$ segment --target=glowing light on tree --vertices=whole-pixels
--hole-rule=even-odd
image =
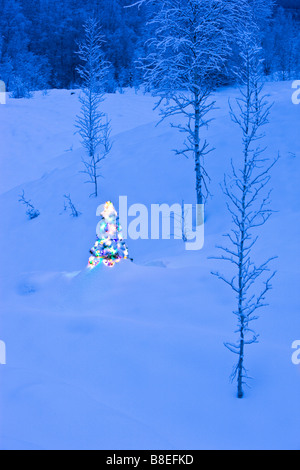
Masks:
[[[102,213],[101,212],[102,219],[99,226],[99,230],[97,236],[97,240],[90,252],[92,256],[89,259],[89,268],[93,269],[98,265],[102,263],[108,267],[112,267],[122,259],[128,259],[128,250],[123,238],[122,229],[119,223],[118,215],[112,203],[111,202],[107,202]]]

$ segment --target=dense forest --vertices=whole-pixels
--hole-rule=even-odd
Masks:
[[[295,10],[300,10],[300,5],[299,0],[278,0],[278,4],[288,9]]]
[[[83,35],[83,23],[91,16],[99,19],[105,39],[104,50],[107,59],[112,65],[110,79],[107,86],[109,91],[113,92],[118,88],[140,86],[143,81],[143,75],[137,64],[139,58],[146,55],[147,41],[152,35],[150,19],[157,2],[141,8],[128,6],[135,2],[131,0],[64,0],[59,2],[51,0],[0,0],[1,15],[0,20],[0,79],[4,81],[7,87],[16,97],[24,95],[30,91],[51,88],[75,88],[81,84],[76,71],[79,61],[76,51]],[[290,79],[297,75],[299,68],[299,9],[299,0],[277,0],[270,18],[266,20],[262,28],[262,44],[264,49],[265,73],[276,79]],[[233,78],[229,71],[233,67],[228,67],[226,73],[221,76],[224,83],[230,82]]]

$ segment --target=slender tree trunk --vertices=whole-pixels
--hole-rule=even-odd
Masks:
[[[200,138],[200,117],[201,119],[200,110],[199,95],[195,92],[195,101],[194,105],[195,119],[194,144],[195,165],[196,179],[196,186],[197,204],[198,208],[197,213],[197,226],[204,225],[204,210],[199,210],[199,206],[202,206],[204,203],[203,188],[203,179],[201,161]]]
[[[199,99],[197,95],[195,95],[195,121],[194,144],[195,165],[196,179],[196,184],[197,204],[203,204],[202,178],[201,163],[200,140],[200,110]]]
[[[92,179],[94,182],[94,194],[96,198],[98,195],[97,169],[95,152],[94,137],[94,130],[93,109],[93,97],[92,86],[90,86],[89,95],[89,130],[90,134],[89,138],[90,144],[90,162],[92,162],[92,166],[91,175]]]
[[[239,350],[238,373],[238,398],[244,398],[243,385],[244,361],[245,334],[244,327],[245,329],[245,320],[243,310],[243,298],[244,294],[243,289],[243,277],[244,255],[244,221],[241,228],[241,244],[240,248],[239,271],[239,308],[240,330],[240,346]],[[243,208],[244,206],[244,200],[243,202]],[[243,216],[244,219],[244,213]]]
[[[239,267],[239,308],[240,330],[240,346],[239,351],[238,374],[238,398],[241,399],[244,397],[243,385],[244,369],[244,361],[245,339],[245,328],[244,305],[244,287],[243,278],[244,264],[245,242],[245,227],[246,209],[246,205],[247,177],[248,151],[248,144],[246,141],[246,145],[244,154],[243,187],[242,205],[242,209],[241,238],[240,248]],[[248,132],[249,123],[250,115],[250,109],[249,107],[247,118],[247,134]],[[248,87],[248,96],[250,96],[250,87]]]
[[[243,310],[243,265],[244,261],[243,257],[244,249],[244,234],[242,233],[240,258],[239,265],[239,307],[240,329],[240,346],[239,350],[238,373],[238,398],[241,399],[244,397],[243,386],[244,360],[245,336],[245,332],[244,330],[245,326],[245,322]]]
[[[244,368],[243,364],[244,360],[244,320],[242,320],[241,332],[240,349],[240,355],[238,367],[238,398],[241,399],[244,397],[243,384],[243,372]]]
[[[97,168],[95,160],[95,156],[94,158],[94,175],[95,191],[95,197],[98,197],[98,187],[97,172]]]

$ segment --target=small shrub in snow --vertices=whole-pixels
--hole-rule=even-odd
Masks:
[[[77,210],[71,199],[70,195],[64,195],[65,201],[66,199],[64,209],[66,212],[69,207],[70,212],[70,216],[76,218],[80,216],[81,214],[81,212],[77,211]]]
[[[27,209],[26,214],[30,220],[37,218],[40,214],[39,210],[36,209],[31,202],[31,200],[26,200],[24,190],[22,194],[22,195],[18,196],[20,197],[19,202],[26,206]]]

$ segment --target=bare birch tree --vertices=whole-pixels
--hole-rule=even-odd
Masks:
[[[101,175],[99,171],[100,164],[106,157],[111,150],[110,133],[110,123],[106,114],[101,111],[100,106],[104,99],[105,85],[109,71],[110,65],[105,59],[102,49],[104,41],[99,24],[95,19],[88,19],[84,26],[85,36],[83,43],[79,45],[78,54],[82,63],[77,70],[82,81],[82,93],[80,97],[81,107],[81,112],[76,121],[76,126],[79,131],[83,146],[86,152],[86,156],[83,160],[84,168],[83,172],[88,176],[88,183],[93,184],[94,188],[93,196],[97,197],[99,190],[98,180]]]
[[[208,186],[209,178],[205,165],[205,157],[213,150],[205,138],[201,137],[201,129],[209,125],[210,119],[209,114],[215,105],[211,96],[221,72],[230,53],[230,36],[238,16],[242,10],[243,1],[229,0],[166,0],[155,3],[157,12],[150,23],[156,30],[155,37],[150,40],[148,46],[151,52],[142,62],[145,70],[145,79],[149,89],[154,90],[154,94],[160,97],[157,107],[164,105],[161,109],[162,120],[176,116],[183,117],[183,123],[176,123],[171,125],[186,135],[183,149],[175,151],[177,155],[188,157],[192,155],[195,163],[197,204],[204,204],[209,192]]]
[[[267,305],[265,296],[272,287],[271,283],[275,273],[270,270],[270,263],[273,258],[267,260],[260,264],[255,263],[253,250],[259,237],[259,231],[272,215],[272,211],[270,207],[270,192],[267,188],[270,180],[270,171],[278,159],[271,161],[263,155],[266,149],[260,146],[259,141],[264,138],[263,128],[268,122],[270,111],[270,106],[263,90],[263,64],[261,58],[261,49],[257,41],[257,30],[254,23],[250,19],[240,30],[239,43],[242,67],[237,73],[237,77],[242,86],[240,90],[240,96],[234,106],[230,106],[230,112],[233,122],[239,126],[242,135],[243,155],[238,164],[232,163],[232,173],[230,177],[225,176],[223,190],[228,202],[227,207],[232,217],[233,228],[225,237],[228,242],[225,246],[219,247],[224,253],[217,259],[231,263],[233,270],[232,277],[224,276],[218,272],[213,273],[230,286],[236,297],[237,304],[234,314],[238,320],[237,342],[224,344],[230,351],[239,357],[232,375],[232,380],[237,379],[238,393],[238,398],[244,398],[244,387],[249,377],[245,365],[245,350],[246,346],[257,343],[259,335],[255,332],[252,326],[253,322],[258,319],[258,311]]]

